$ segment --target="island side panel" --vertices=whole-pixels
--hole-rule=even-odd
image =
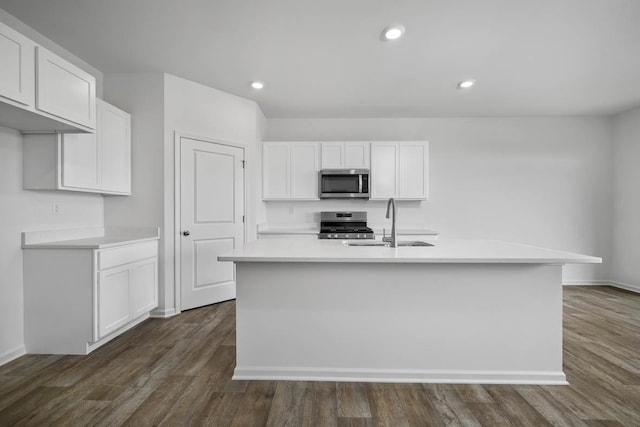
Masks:
[[[234,379],[295,379],[305,380],[560,384],[566,383],[562,368],[562,294],[560,265],[514,264],[381,264],[335,263],[264,263],[238,262],[237,267],[237,363]]]

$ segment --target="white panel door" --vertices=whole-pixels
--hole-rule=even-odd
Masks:
[[[61,160],[60,161],[62,170],[61,179],[61,183],[62,187],[70,189],[80,189],[96,191],[100,190],[101,178],[101,169],[100,150],[96,134],[62,134]]]
[[[411,199],[422,200],[427,198],[428,194],[428,142],[400,142],[398,152],[398,193],[397,197],[401,199]]]
[[[288,199],[290,196],[290,158],[289,143],[269,143],[263,143],[263,198],[267,200],[272,199]]]
[[[369,169],[369,149],[370,143],[366,142],[346,142],[344,145],[344,168],[363,169]]]
[[[291,143],[291,199],[318,199],[319,145],[318,143]]]
[[[397,195],[397,166],[398,144],[394,142],[375,142],[371,144],[371,173],[370,177],[371,189],[371,199],[388,199]]]
[[[24,105],[34,105],[35,83],[35,44],[30,40],[6,25],[0,22],[0,96]]]
[[[98,99],[98,139],[102,152],[102,180],[101,189],[107,192],[123,194],[131,194],[131,115]]]
[[[232,262],[219,262],[216,256],[242,246],[244,242],[244,149],[237,147],[207,142],[183,137],[180,142],[181,146],[181,198],[180,202],[181,222],[180,232],[181,298],[181,309],[185,310],[235,298],[235,270]]]
[[[322,168],[325,169],[336,169],[345,167],[344,156],[344,143],[340,142],[321,142]]]

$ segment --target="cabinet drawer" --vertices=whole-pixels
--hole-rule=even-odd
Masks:
[[[98,251],[98,270],[104,270],[112,267],[129,263],[146,258],[157,256],[157,241],[155,241],[129,245],[110,249],[106,249]]]

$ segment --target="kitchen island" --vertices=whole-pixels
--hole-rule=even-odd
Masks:
[[[243,248],[219,257],[219,261],[232,261],[236,263],[237,309],[237,358],[234,379],[269,379],[359,381],[540,384],[567,384],[562,365],[562,265],[569,263],[601,263],[601,258],[499,241],[471,240],[439,240],[435,246],[391,248],[387,247],[347,246],[345,242],[328,240],[306,241],[282,239],[253,241]]]

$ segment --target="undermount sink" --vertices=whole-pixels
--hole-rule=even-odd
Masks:
[[[345,241],[344,244],[346,246],[372,246],[389,247],[389,242],[373,241]],[[421,241],[399,241],[397,243],[398,247],[421,247],[434,246],[433,244]]]

